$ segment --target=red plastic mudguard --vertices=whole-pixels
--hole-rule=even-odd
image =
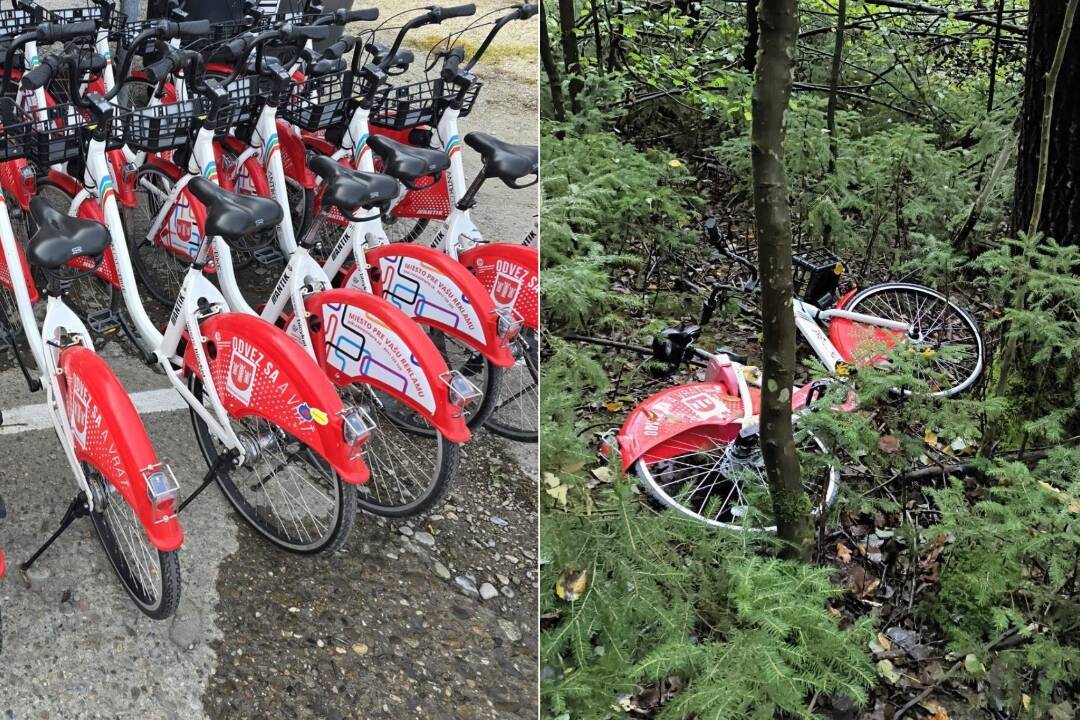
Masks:
[[[111,246],[105,250],[102,260],[94,274],[119,290],[120,284]],[[101,207],[96,198],[87,196],[81,203],[77,211],[77,217],[104,224],[105,220]],[[69,196],[74,197],[83,187],[71,176],[51,169],[48,174],[48,179],[56,184]],[[79,257],[69,261],[68,265],[78,268],[89,269],[93,266],[93,260],[86,257]]]
[[[498,333],[496,306],[484,287],[463,265],[437,250],[417,245],[393,243],[367,251],[366,258],[372,266],[372,289],[416,321],[441,330],[459,339],[470,347],[482,353],[498,366],[509,367],[515,363],[513,355]]]
[[[175,502],[170,500],[157,507],[150,500],[145,482],[145,473],[156,470],[159,466],[158,459],[140,418],[127,393],[104,360],[87,347],[70,347],[61,353],[59,363],[68,418],[75,441],[76,458],[95,468],[117,491],[132,509],[154,547],[165,553],[179,548],[183,540],[183,532],[176,516]]]
[[[214,385],[229,415],[238,419],[251,416],[264,418],[305,443],[330,463],[347,483],[363,483],[369,479],[369,470],[361,458],[349,458],[350,451],[343,443],[342,402],[331,382],[299,345],[283,331],[260,318],[240,313],[225,312],[206,319],[201,326]],[[199,372],[190,343],[185,355],[185,366],[190,372]]]
[[[731,393],[723,382],[706,382],[682,385],[666,389],[646,399],[630,413],[617,435],[618,444],[623,470],[627,471],[636,461],[646,455],[652,459],[670,457],[698,448],[702,449],[734,440],[741,428],[743,405],[739,397]],[[800,387],[796,387],[792,396],[792,409],[796,411],[804,407],[813,383]],[[749,387],[754,416],[760,414],[760,389]],[[844,410],[855,408],[850,398]],[[679,442],[671,443],[676,437]]]
[[[836,317],[829,321],[828,333],[829,339],[845,362],[865,366],[874,365],[888,359],[881,349],[892,349],[904,340],[904,332],[859,323],[849,319]],[[857,288],[853,288],[838,300],[835,307],[841,310],[857,292]]]
[[[475,247],[461,254],[460,260],[479,280],[488,291],[498,307],[512,307],[523,319],[528,328],[539,330],[539,310],[538,295],[540,279],[539,272],[539,255],[537,249],[525,246],[503,243],[490,243]]]
[[[432,341],[414,321],[386,301],[374,295],[349,289],[337,289],[310,295],[306,303],[318,360],[334,383],[339,386],[357,382],[371,385],[391,395],[430,421],[450,442],[461,443],[469,439],[470,433],[460,414],[449,402],[448,387],[440,377],[449,371],[445,361]]]
[[[281,119],[277,119],[277,130],[282,156],[283,167],[286,176],[294,179],[303,187],[308,190],[315,189],[317,181],[315,174],[308,168],[304,141],[298,128]]]

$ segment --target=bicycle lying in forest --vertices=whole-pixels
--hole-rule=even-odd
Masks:
[[[767,508],[767,490],[759,436],[760,371],[736,361],[727,352],[710,353],[695,347],[702,325],[666,330],[653,343],[653,357],[675,368],[693,359],[706,366],[706,382],[682,384],[652,395],[632,410],[616,436],[623,470],[635,474],[656,501],[691,518],[717,527],[735,528],[748,521],[756,528],[772,532],[767,510],[753,511],[754,507]],[[888,366],[890,353],[906,351],[913,356],[913,375],[926,384],[932,396],[953,397],[974,385],[984,368],[984,343],[971,315],[934,289],[911,283],[883,283],[837,296],[843,265],[833,253],[819,248],[794,256],[796,277],[793,310],[797,327],[827,371],[839,380],[862,365]],[[839,486],[839,471],[827,462],[828,448],[815,434],[799,427],[798,414],[807,411],[824,392],[825,379],[794,389],[792,400],[796,429],[796,444],[803,457],[805,486],[817,513],[832,504]],[[757,267],[746,255],[735,252],[714,219],[705,222],[705,238],[725,257],[733,261],[750,276],[741,286],[725,285],[715,287],[704,304],[701,324],[706,323],[731,291],[753,292],[758,286]],[[821,462],[806,462],[815,455]]]

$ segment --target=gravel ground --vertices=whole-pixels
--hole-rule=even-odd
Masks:
[[[536,716],[536,446],[508,443],[482,431],[465,448],[458,480],[445,505],[409,525],[361,516],[347,546],[330,559],[295,558],[269,547],[243,526],[217,490],[207,491],[182,517],[187,539],[180,555],[184,585],[178,616],[160,624],[144,618],[124,596],[86,520],[81,520],[37,563],[27,588],[15,568],[54,528],[74,492],[65,461],[51,429],[0,435],[0,488],[10,513],[0,524],[0,543],[9,557],[9,576],[0,586],[5,635],[0,664],[0,712],[4,718],[164,718],[527,718]],[[536,62],[524,45],[535,42],[536,22],[514,24],[499,41],[510,46],[476,68],[485,86],[473,114],[462,121],[462,131],[483,130],[517,143],[538,141]],[[482,191],[474,219],[490,240],[518,240],[530,229],[537,205],[536,189],[515,192],[493,182]],[[161,456],[175,468],[184,488],[194,487],[205,468],[192,436],[188,412],[166,411],[145,415],[146,426]],[[102,351],[130,392],[162,388],[165,383],[132,355],[126,343],[111,342]],[[0,353],[0,408],[9,409],[44,401],[41,393],[29,395],[17,371]],[[466,149],[467,173],[475,172],[476,154]],[[386,18],[395,7],[379,3]],[[481,1],[480,9],[502,5]]]

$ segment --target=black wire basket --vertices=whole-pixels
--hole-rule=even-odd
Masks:
[[[31,126],[28,158],[41,168],[66,162],[83,156],[92,132],[98,128],[98,123],[90,118],[81,108],[70,103],[58,103],[45,108],[32,110],[33,121]],[[111,143],[107,141],[107,146],[116,144],[115,137],[110,137]],[[112,135],[111,128],[105,128],[109,131],[108,136]]]
[[[259,107],[263,100],[259,93],[262,86],[261,77],[253,75],[237,77],[224,87],[228,95],[228,99],[207,119],[207,126],[216,130],[225,131],[234,126],[250,123],[254,119]]]
[[[823,308],[830,306],[835,301],[843,266],[839,257],[824,247],[802,247],[795,250],[793,256],[793,277],[795,293],[806,301]]]
[[[343,122],[347,119],[351,105],[353,79],[351,70],[345,70],[340,72],[309,79],[294,87],[281,111],[282,116],[291,123],[309,131],[315,132]]]
[[[448,88],[441,79],[434,79],[397,87],[390,88],[378,106],[373,109],[370,122],[375,125],[389,129],[402,130],[419,126],[436,124],[457,92],[452,88]],[[468,89],[463,98],[460,114],[464,116],[470,112],[483,83],[477,82]]]
[[[41,22],[41,18],[35,13],[28,12],[20,9],[8,9],[6,10],[0,10],[0,37],[6,37],[20,34],[36,26]],[[6,44],[0,39],[0,45]]]
[[[119,115],[120,137],[125,144],[134,149],[149,152],[160,152],[180,147],[188,143],[194,126],[199,118],[205,116],[207,101],[203,98],[195,98],[178,102],[154,105],[123,112]]]
[[[29,150],[31,125],[32,121],[26,113],[10,98],[0,98],[0,163],[26,157]]]
[[[90,0],[84,2],[74,2],[63,8],[42,8],[47,20],[51,22],[70,23],[90,20],[94,21],[100,30],[106,10]],[[109,12],[108,28],[111,34],[123,26],[127,18],[123,13],[115,11]]]

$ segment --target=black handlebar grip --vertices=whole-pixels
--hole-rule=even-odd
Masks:
[[[178,23],[178,34],[187,37],[195,37],[209,35],[211,28],[211,24],[209,20],[199,20],[187,21]]]
[[[147,81],[154,84],[158,83],[172,73],[176,64],[173,58],[167,57],[143,68],[144,75]]]
[[[538,6],[530,3],[523,3],[519,8],[519,17],[522,21],[528,19],[536,15],[538,11]]]
[[[322,53],[322,59],[335,60],[339,59],[352,50],[355,46],[355,39],[351,37],[345,37],[331,45]]]
[[[446,57],[441,73],[442,80],[451,81],[457,74],[464,55],[464,49],[459,46],[450,50]]]
[[[45,86],[49,81],[53,75],[54,69],[51,64],[46,61],[24,74],[21,79],[22,87],[27,90],[36,90]]]
[[[344,20],[346,23],[359,22],[369,22],[378,19],[379,15],[379,8],[368,8],[344,12]]]
[[[430,12],[435,23],[448,19],[459,17],[466,17],[474,15],[476,11],[476,6],[472,3],[453,7],[432,7]]]
[[[239,58],[247,49],[249,41],[248,37],[242,35],[226,42],[223,47],[233,58]]]
[[[46,43],[67,42],[80,37],[96,35],[96,23],[92,20],[87,20],[71,23],[61,23],[49,22],[41,24],[37,29],[37,37],[39,41]]]
[[[301,39],[310,40],[322,40],[328,37],[330,28],[326,26],[294,26],[291,30],[283,33],[283,37],[287,40],[297,40]]]

